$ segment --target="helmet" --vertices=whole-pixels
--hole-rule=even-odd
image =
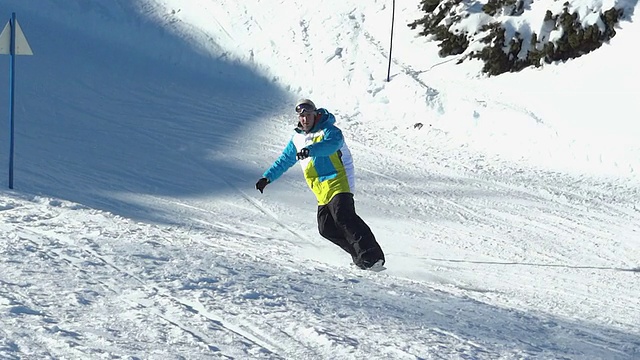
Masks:
[[[317,109],[314,103],[309,99],[300,99],[296,104],[295,110],[297,114],[302,114],[306,112],[315,112]]]

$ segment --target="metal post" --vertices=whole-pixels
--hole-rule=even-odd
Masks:
[[[9,91],[10,99],[9,107],[10,111],[10,149],[9,172],[9,189],[13,189],[13,170],[14,148],[14,109],[15,71],[16,43],[15,39],[16,35],[16,13],[14,12],[11,19],[10,24],[10,93]]]
[[[387,82],[391,81],[390,80],[390,71],[392,59],[392,52],[393,32],[394,27],[395,9],[395,0],[393,0],[392,5],[392,11],[391,30],[390,49],[389,54],[388,71],[387,78]]]

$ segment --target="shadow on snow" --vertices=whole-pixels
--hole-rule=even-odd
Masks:
[[[15,11],[35,55],[18,57],[16,63],[16,133],[14,186],[18,190],[63,198],[128,217],[167,223],[170,214],[161,214],[150,206],[135,199],[138,195],[182,197],[210,194],[217,196],[235,191],[225,175],[232,174],[255,178],[262,172],[229,156],[232,147],[250,146],[247,130],[273,115],[275,107],[289,100],[284,91],[249,67],[227,60],[226,52],[216,58],[194,45],[199,39],[211,48],[216,46],[208,36],[197,31],[183,36],[191,38],[193,45],[178,35],[177,19],[151,20],[141,13],[145,11],[129,1],[120,1],[107,4],[85,2],[29,5],[19,1],[9,1],[10,11]],[[8,185],[8,161],[0,169],[1,182]],[[8,86],[1,86],[0,101],[8,99]],[[8,72],[0,71],[0,84],[8,84]],[[2,162],[9,158],[7,145],[0,152]],[[0,58],[0,68],[8,67],[8,55]],[[8,140],[8,135],[2,132],[2,143]]]

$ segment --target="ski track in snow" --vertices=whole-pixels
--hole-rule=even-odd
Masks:
[[[2,264],[1,297],[7,320],[25,333],[39,334],[32,339],[5,334],[4,348],[44,357],[124,356],[123,348],[130,354],[168,356],[186,354],[227,358],[294,358],[359,357],[374,353],[394,358],[421,358],[421,354],[436,353],[442,358],[465,356],[476,358],[534,357],[562,353],[569,356],[583,353],[622,356],[633,353],[640,345],[630,334],[627,338],[613,330],[590,330],[588,326],[563,325],[561,320],[548,316],[527,314],[515,309],[500,309],[475,299],[486,292],[458,284],[418,281],[393,275],[393,266],[385,273],[373,274],[311,261],[301,262],[289,254],[291,243],[286,240],[245,238],[222,231],[188,231],[135,223],[119,217],[62,201],[37,197],[27,199],[10,195],[3,197],[1,236],[6,239],[2,251],[11,261]],[[27,279],[30,272],[37,279],[48,279],[37,283],[11,283],[10,278]],[[554,347],[545,345],[549,337],[561,335],[563,340]],[[85,317],[102,318],[93,329],[85,328],[88,321]],[[144,343],[155,343],[153,350],[144,347]],[[273,256],[282,260],[275,264],[269,261]],[[270,247],[260,246],[261,241],[269,241]],[[68,299],[60,308],[59,298]],[[157,338],[167,345],[159,348]],[[23,317],[37,318],[30,321],[21,321]],[[393,334],[386,343],[384,334]]]

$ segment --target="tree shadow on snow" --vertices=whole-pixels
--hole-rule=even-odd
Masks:
[[[18,57],[16,69],[16,133],[14,186],[16,190],[63,198],[128,217],[165,223],[171,216],[153,207],[153,197],[196,197],[203,194],[217,196],[237,193],[228,179],[228,173],[254,180],[261,175],[260,167],[243,161],[241,150],[262,146],[253,143],[248,131],[273,117],[280,105],[291,100],[285,91],[250,67],[229,60],[226,52],[217,57],[210,56],[197,43],[213,48],[217,46],[211,38],[195,29],[191,31],[180,30],[180,19],[169,14],[163,19],[152,20],[131,2],[30,4],[19,1],[9,1],[10,10],[15,11],[35,55]],[[0,168],[1,181],[7,185],[7,165]],[[1,159],[8,159],[8,147],[3,146],[0,152]],[[5,100],[8,90],[4,85],[0,91],[0,99]],[[0,74],[0,84],[9,81],[3,70]],[[139,199],[145,195],[152,199],[146,203]],[[9,136],[3,133],[3,143]]]

